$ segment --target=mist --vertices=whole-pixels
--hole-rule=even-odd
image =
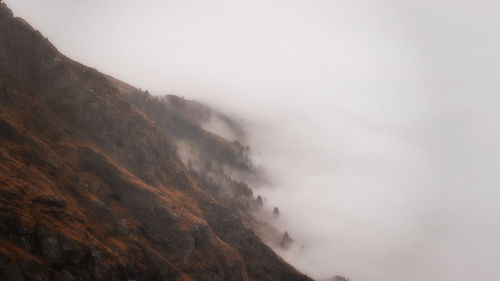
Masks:
[[[500,92],[500,16],[500,3],[496,1],[400,1],[392,0],[370,1],[129,1],[5,0],[16,15],[24,18],[48,37],[55,46],[69,57],[157,95],[175,94],[201,101],[244,120],[255,164],[265,169],[270,178],[269,184],[252,187],[266,198],[268,207],[278,206],[282,215],[274,222],[283,230],[287,229],[296,243],[289,251],[277,250],[287,261],[314,278],[326,278],[338,274],[348,276],[351,281],[482,280],[499,280],[500,237],[500,188],[500,133],[498,129]]]

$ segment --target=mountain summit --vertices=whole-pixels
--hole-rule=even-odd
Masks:
[[[248,157],[248,148],[241,139],[242,132],[236,123],[195,103],[176,97],[157,98],[72,60],[59,53],[51,43],[22,19],[15,18],[5,4],[0,3],[0,280],[7,280],[252,280],[311,280],[288,264],[268,247],[253,230],[249,211],[257,201],[252,191],[242,179],[258,176]],[[229,140],[205,130],[201,121],[212,117],[221,119],[234,133],[237,139]]]

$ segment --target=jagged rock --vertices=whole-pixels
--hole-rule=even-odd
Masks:
[[[116,219],[116,215],[112,212],[111,208],[100,200],[96,199],[92,200],[88,203],[91,211],[92,211],[101,218],[105,220],[106,221],[113,221]]]
[[[51,206],[59,208],[65,208],[67,207],[67,203],[66,200],[60,199],[60,198],[47,195],[45,195],[36,198],[32,200],[32,202],[37,203],[39,203],[44,205]]]
[[[130,230],[128,223],[126,219],[120,219],[118,223],[114,224],[113,233],[115,235],[120,236],[124,236],[129,234]]]
[[[215,237],[214,236],[207,223],[198,223],[191,232],[192,237],[193,235],[194,241],[194,247],[197,248],[211,246],[213,245]]]
[[[0,198],[2,198],[10,200],[18,200],[22,199],[23,195],[23,194],[15,190],[11,189],[7,189],[5,190],[0,190]]]
[[[48,260],[51,265],[58,266],[63,263],[64,263],[63,256],[60,246],[58,235],[44,225],[38,223],[35,228],[35,244],[40,254]]]

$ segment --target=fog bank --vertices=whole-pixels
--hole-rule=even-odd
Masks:
[[[280,208],[281,215],[277,222],[283,230],[287,229],[296,243],[293,249],[280,253],[297,268],[318,279],[342,273],[353,281],[482,280],[500,280],[500,271],[496,265],[500,257],[499,185],[500,133],[497,127],[500,84],[500,39],[498,35],[500,4],[495,1],[400,1],[392,0],[370,1],[127,1],[5,0],[17,16],[23,17],[41,31],[63,52],[73,58],[155,94],[176,94],[202,101],[245,120],[256,164],[268,170],[272,185],[256,187],[257,192],[268,198],[267,203]]]

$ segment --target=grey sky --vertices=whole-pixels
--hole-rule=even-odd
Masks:
[[[287,229],[294,239],[306,247],[281,253],[301,270],[315,277],[344,274],[355,280],[387,281],[500,280],[500,270],[496,264],[500,259],[499,183],[500,135],[497,125],[500,83],[500,1],[401,1],[391,0],[369,1],[231,1],[5,0],[17,16],[23,17],[37,28],[68,56],[155,94],[175,93],[204,101],[245,119],[249,127],[256,162],[268,169],[276,184],[258,189],[273,204],[280,206],[282,215],[278,224]]]

